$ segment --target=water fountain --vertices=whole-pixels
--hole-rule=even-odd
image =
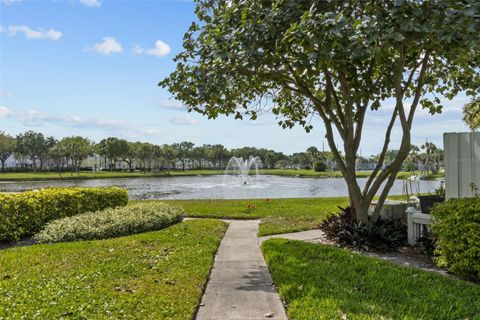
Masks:
[[[255,156],[250,156],[249,158],[244,160],[242,157],[232,157],[229,161],[226,168],[224,175],[224,181],[226,177],[232,177],[238,180],[239,183],[245,185],[251,185],[255,183],[250,174],[252,167],[255,171],[255,177],[258,181],[259,168],[262,166],[262,162],[260,158]]]

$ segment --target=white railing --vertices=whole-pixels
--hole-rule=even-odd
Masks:
[[[409,245],[415,245],[416,241],[425,234],[428,230],[431,223],[431,218],[430,214],[424,214],[412,207],[408,207],[406,211],[407,215],[408,240]]]

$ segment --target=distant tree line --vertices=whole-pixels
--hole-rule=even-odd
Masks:
[[[125,167],[130,171],[138,170],[143,171],[159,171],[197,169],[225,169],[229,160],[233,156],[247,158],[251,155],[261,157],[263,168],[274,169],[272,168],[285,169],[291,168],[300,169],[309,169],[314,168],[318,171],[337,170],[334,158],[330,151],[320,151],[315,146],[310,147],[304,152],[294,153],[289,155],[266,148],[244,147],[229,150],[221,144],[196,146],[194,143],[186,141],[178,143],[158,145],[146,142],[133,142],[113,137],[103,139],[97,143],[87,138],[79,136],[69,136],[58,140],[53,137],[47,137],[39,132],[29,131],[13,136],[0,131],[0,159],[2,171],[4,171],[7,160],[12,157],[15,159],[15,171],[50,171],[78,173],[82,169],[91,169],[95,166],[97,170],[117,170]],[[412,157],[406,160],[410,163],[409,168],[417,166],[418,161],[429,162],[432,157],[424,156],[431,154],[438,154],[440,149],[432,144],[420,148],[412,146]],[[369,169],[368,164],[374,164],[376,155],[369,158],[359,157],[359,169]],[[443,151],[442,156],[436,157],[430,166],[437,168],[443,160]],[[86,165],[86,160],[93,156],[99,158],[98,163]],[[393,159],[396,151],[392,150],[391,154]],[[424,154],[420,153],[421,148],[425,149]]]

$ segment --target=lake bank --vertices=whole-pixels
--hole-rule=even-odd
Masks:
[[[154,173],[150,172],[143,173],[141,172],[109,171],[99,171],[95,172],[87,171],[82,171],[78,174],[71,175],[68,171],[60,175],[54,172],[39,172],[35,173],[31,172],[26,173],[20,172],[14,172],[0,173],[0,182],[5,181],[34,181],[57,180],[71,180],[94,179],[140,178],[176,177],[181,176],[200,176],[223,175],[224,170],[177,170]],[[341,178],[342,174],[338,171],[320,172],[315,172],[314,170],[274,169],[261,169],[258,174],[266,175],[270,175],[286,177],[309,178]],[[423,180],[437,180],[444,177],[443,173],[425,175]],[[357,171],[357,178],[365,178],[371,176],[371,171]],[[411,172],[399,172],[397,179],[409,179],[411,176]]]

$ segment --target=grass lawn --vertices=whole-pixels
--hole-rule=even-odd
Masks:
[[[185,221],[163,230],[114,239],[14,248],[0,251],[0,319],[191,319],[200,300],[203,288],[206,283],[216,250],[226,229],[227,224],[217,220]]]
[[[182,206],[189,217],[208,218],[258,219],[262,219],[259,229],[259,236],[294,232],[315,229],[330,214],[339,212],[338,206],[344,207],[348,205],[348,197],[334,197],[332,198],[299,198],[265,199],[227,200],[162,200],[162,202],[172,203]],[[389,199],[403,199],[403,196],[390,196]]]
[[[82,171],[79,175],[75,174],[73,176],[67,172],[63,173],[61,177],[56,172],[39,172],[35,173],[31,172],[27,173],[16,172],[0,173],[0,181],[21,181],[44,180],[56,180],[63,179],[67,180],[76,179],[94,179],[117,178],[155,177],[180,176],[211,175],[222,175],[225,170],[174,170],[176,171],[153,173],[149,172],[145,173],[137,172],[119,172],[99,171],[95,172],[87,171]],[[263,169],[259,171],[260,174],[296,177],[327,178],[333,177],[338,178],[343,177],[339,171],[327,172],[315,172],[314,170],[274,169]],[[437,174],[430,174],[425,177],[432,180],[444,177],[442,172]],[[410,172],[401,172],[397,175],[399,179],[408,179],[410,176]],[[357,177],[368,177],[371,171],[357,171]]]
[[[181,200],[163,201],[169,203],[174,203],[183,207],[188,217],[251,219],[262,219],[259,230],[259,236],[282,233],[292,232],[316,228],[324,218],[330,214],[338,211],[338,206],[344,206],[348,204],[348,199],[344,197],[339,198],[308,198],[286,199],[263,199],[241,200]]]
[[[59,180],[63,179],[67,180],[78,179],[97,179],[120,178],[133,178],[156,177],[179,176],[210,175],[216,175],[223,174],[224,170],[189,170],[183,171],[179,170],[175,171],[154,173],[150,172],[144,173],[140,172],[116,171],[112,172],[108,171],[98,171],[94,172],[90,171],[82,171],[78,174],[71,175],[69,172],[64,172],[61,176],[55,172],[39,172],[35,173],[31,172],[26,173],[18,172],[10,172],[4,173],[0,172],[0,181],[23,181],[46,180]]]
[[[281,239],[272,239],[263,243],[262,250],[282,300],[286,303],[289,319],[293,320],[334,319],[432,319],[440,320],[463,319],[480,319],[480,286],[464,281],[410,268],[397,266],[387,262],[353,253],[348,250],[328,246]]]

